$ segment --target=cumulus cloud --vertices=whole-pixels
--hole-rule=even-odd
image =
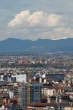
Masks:
[[[67,28],[64,27],[62,28],[58,28],[54,29],[54,32],[55,34],[53,38],[55,40],[62,39],[73,38],[73,29],[70,27],[65,27]]]
[[[69,27],[64,27],[60,28],[56,28],[50,31],[45,32],[41,33],[38,34],[38,37],[42,38],[45,39],[43,38],[54,40],[65,39],[69,38],[73,38],[73,29]]]
[[[10,27],[23,26],[21,25],[29,27],[41,26],[45,26],[52,27],[56,26],[60,24],[63,18],[62,16],[54,14],[48,14],[42,11],[36,11],[32,13],[31,14],[29,10],[25,10],[23,11],[22,11],[14,17],[15,18],[11,20],[8,24],[9,28]]]

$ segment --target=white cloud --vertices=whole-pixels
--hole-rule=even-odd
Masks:
[[[27,11],[23,11],[15,16],[15,18],[9,22],[8,26],[13,27],[20,25],[23,25],[21,24],[26,23],[29,16],[29,10],[25,10]]]
[[[64,27],[60,28],[56,28],[50,31],[45,32],[41,33],[39,33],[39,37],[43,38],[44,40],[44,38],[48,39],[57,40],[62,39],[73,38],[73,29],[69,27],[65,28],[67,27]]]
[[[26,11],[21,11],[20,13],[16,15],[14,19],[9,22],[8,25],[10,27],[23,26],[21,25],[29,27],[41,26],[45,26],[52,27],[59,25],[61,22],[62,24],[62,21],[63,17],[59,15],[53,14],[49,14],[45,13],[42,11],[38,11],[34,12],[31,14],[29,10],[24,10]]]

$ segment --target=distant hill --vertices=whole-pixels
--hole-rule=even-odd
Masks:
[[[23,40],[12,38],[8,38],[8,39],[1,41],[0,42],[0,53],[3,52],[29,52],[27,53],[34,52],[34,53],[37,52],[35,53],[40,52],[49,52],[64,51],[73,51],[73,38],[69,39],[54,40],[43,39],[39,39],[35,41],[29,40]]]

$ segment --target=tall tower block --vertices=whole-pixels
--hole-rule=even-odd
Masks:
[[[30,102],[30,71],[28,71],[27,74],[27,87],[28,85],[27,90],[27,101],[29,106]]]

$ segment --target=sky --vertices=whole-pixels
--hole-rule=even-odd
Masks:
[[[0,0],[0,40],[4,40],[8,38],[12,38],[25,39],[33,40],[42,39],[49,39],[56,40],[60,39],[73,38],[73,0]]]

